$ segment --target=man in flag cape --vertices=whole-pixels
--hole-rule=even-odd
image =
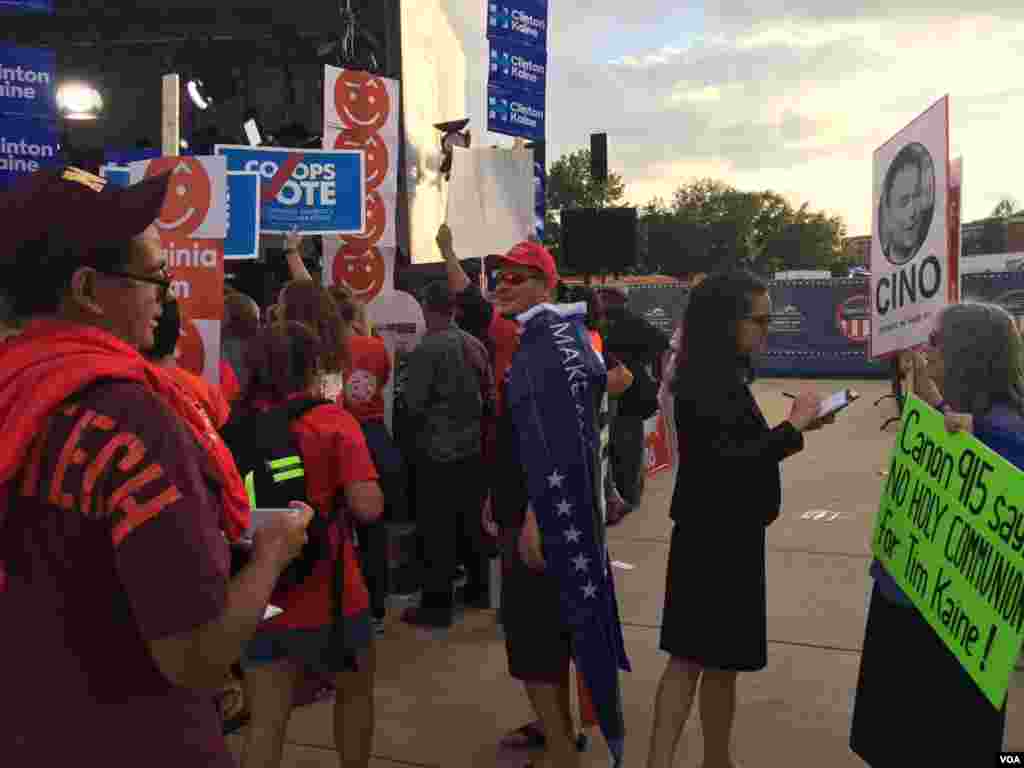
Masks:
[[[539,243],[523,242],[498,259],[499,271],[493,306],[468,286],[453,286],[461,295],[464,327],[486,336],[494,349],[496,371],[504,383],[499,392],[500,414],[488,460],[493,469],[492,498],[494,518],[501,530],[502,572],[501,610],[511,675],[523,683],[539,718],[549,766],[568,768],[580,765],[570,703],[570,660],[574,658],[617,766],[621,763],[624,732],[618,669],[628,669],[598,503],[600,489],[598,407],[606,387],[606,369],[587,338],[584,305],[555,306],[548,303],[558,278],[553,258]],[[449,234],[443,227],[439,239],[443,252],[451,251]]]
[[[566,306],[539,305],[517,317],[523,328],[520,348],[513,360],[506,387],[506,399],[526,472],[529,501],[526,529],[537,522],[544,570],[555,579],[564,622],[571,634],[571,649],[589,690],[598,722],[618,767],[623,761],[624,725],[618,670],[629,671],[598,499],[602,489],[598,467],[600,444],[596,410],[605,389],[607,373],[587,339],[585,303]]]

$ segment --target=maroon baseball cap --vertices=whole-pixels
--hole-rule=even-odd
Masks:
[[[509,263],[537,269],[545,275],[548,287],[552,288],[560,281],[555,261],[550,252],[537,242],[531,241],[523,241],[499,258],[499,263]]]
[[[0,262],[11,260],[23,244],[39,238],[47,232],[57,232],[71,243],[85,250],[98,246],[128,240],[140,234],[158,219],[168,188],[170,173],[160,175],[128,187],[120,187],[103,178],[71,166],[37,172],[16,182],[9,188],[0,193],[0,208],[4,213],[4,235],[0,240]]]

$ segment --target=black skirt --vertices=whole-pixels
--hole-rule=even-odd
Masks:
[[[981,766],[997,764],[996,755],[1002,748],[1005,725],[1005,706],[996,710],[915,607],[890,602],[875,584],[870,602],[851,726],[851,749],[873,768],[907,765],[907,756],[912,754],[920,765]]]
[[[687,659],[707,668],[736,671],[757,671],[767,665],[767,619],[765,569],[765,529],[760,520],[731,523],[728,530],[703,530],[695,526],[677,523],[672,532],[660,642],[660,648],[675,657]],[[727,540],[731,543],[726,553],[714,543]]]

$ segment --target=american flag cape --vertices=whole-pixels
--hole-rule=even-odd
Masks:
[[[600,728],[612,752],[614,766],[621,766],[624,747],[624,719],[618,670],[629,671],[610,562],[604,540],[604,522],[598,510],[600,437],[597,421],[597,405],[606,388],[607,370],[591,346],[584,323],[586,304],[558,306],[543,304],[519,316],[523,332],[508,375],[505,400],[513,421],[527,477],[529,501],[538,519],[547,571],[557,579],[566,624],[572,631],[575,660],[590,692]]]

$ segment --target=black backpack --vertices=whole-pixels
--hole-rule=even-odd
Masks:
[[[263,508],[287,508],[290,502],[298,500],[309,503],[303,459],[296,440],[290,429],[291,423],[313,408],[332,402],[324,399],[299,399],[265,412],[245,415],[225,426],[221,434],[234,457],[248,494],[251,506]],[[307,541],[300,556],[291,562],[283,572],[278,582],[278,588],[289,589],[301,584],[312,572],[318,560],[329,557],[329,525],[333,518],[327,519],[318,510],[307,530]],[[237,546],[232,548],[232,575],[248,562],[248,548]]]

